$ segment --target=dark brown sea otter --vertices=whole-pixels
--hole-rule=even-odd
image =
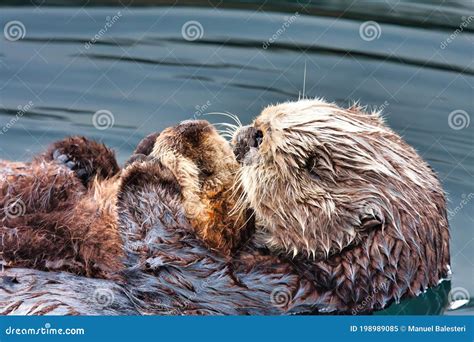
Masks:
[[[127,314],[131,312],[153,314],[275,314],[328,312],[349,313],[364,313],[380,309],[394,301],[415,295],[447,275],[449,259],[447,224],[444,209],[444,197],[434,175],[409,146],[384,126],[379,118],[362,113],[356,108],[345,110],[323,102],[302,101],[268,108],[252,127],[243,128],[236,135],[235,153],[244,164],[238,174],[248,202],[257,214],[258,230],[251,240],[244,244],[246,231],[228,232],[218,224],[201,230],[195,218],[221,215],[214,205],[229,195],[224,189],[233,182],[235,165],[226,143],[217,137],[212,127],[204,122],[188,122],[145,140],[137,149],[138,154],[120,175],[116,193],[117,226],[124,246],[123,269],[119,271],[120,282],[102,280],[96,289],[112,293],[112,303],[106,307],[90,301],[94,280],[80,277],[64,277],[56,273],[7,268],[0,286],[0,302],[4,308],[3,313],[35,313],[39,313]],[[410,181],[413,175],[405,175],[396,160],[383,160],[402,148],[410,155],[422,171],[427,170],[425,181],[433,186],[428,190],[418,185],[419,199],[432,198],[433,217],[415,217],[415,221],[410,221],[409,205],[422,205],[411,197],[396,193],[389,177],[395,176]],[[341,148],[349,144],[351,134],[365,151],[349,156],[331,146],[339,139]],[[382,191],[382,179],[364,182],[369,188],[355,187],[359,178],[382,172],[385,167],[397,173],[384,173],[386,191]],[[340,214],[333,217],[340,225],[330,227],[322,218],[333,212],[331,201],[336,200]],[[384,146],[369,145],[371,129],[382,135]],[[216,196],[195,196],[212,184],[218,184]],[[230,172],[221,172],[213,156],[228,163]],[[217,148],[224,154],[192,152],[200,148]],[[198,212],[191,211],[183,202],[199,200]],[[375,151],[379,147],[383,159],[365,159]],[[344,202],[351,184],[355,200]],[[403,204],[384,202],[388,193]],[[355,160],[359,163],[359,173],[351,171]],[[287,225],[281,225],[281,217],[291,216]],[[272,197],[262,188],[264,184],[274,192]],[[24,285],[30,280],[39,288]],[[369,160],[376,163],[371,168],[366,164]],[[313,136],[322,133],[319,143]],[[296,180],[308,188],[297,187]],[[289,211],[281,211],[285,202]],[[431,227],[424,226],[427,221],[434,223]],[[399,156],[400,160],[411,160],[405,156]],[[282,242],[283,230],[288,237]],[[387,145],[388,136],[393,146]],[[311,125],[319,120],[320,126]]]
[[[179,202],[171,209],[177,212],[183,211],[198,236],[204,240],[208,247],[229,254],[240,240],[247,220],[239,213],[229,214],[235,205],[231,191],[238,166],[230,147],[207,122],[196,121],[182,124],[144,139],[126,168],[120,172],[113,153],[103,145],[80,137],[69,138],[54,144],[31,163],[1,162],[3,179],[0,183],[0,203],[1,235],[0,254],[6,264],[48,270],[62,270],[92,277],[108,278],[117,276],[124,268],[124,245],[128,244],[129,233],[121,234],[126,227],[121,225],[118,211],[125,197],[130,201],[129,206],[136,207],[132,214],[136,214],[149,199],[142,196],[141,192],[126,193],[135,190],[136,185],[158,181],[165,191],[171,190],[179,192]],[[158,207],[170,204],[157,198],[153,204]],[[154,217],[142,217],[138,223],[145,225]]]

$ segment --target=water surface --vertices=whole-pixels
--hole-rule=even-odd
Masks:
[[[67,135],[80,134],[100,140],[114,148],[121,163],[128,157],[139,140],[150,132],[159,130],[185,119],[201,117],[214,122],[226,121],[225,117],[203,115],[209,112],[232,112],[247,124],[268,104],[297,99],[304,92],[307,97],[321,97],[346,105],[356,100],[372,109],[382,109],[389,125],[413,145],[438,173],[449,198],[450,218],[452,233],[452,294],[458,299],[474,297],[473,267],[474,253],[474,123],[469,122],[473,114],[473,20],[448,43],[447,39],[474,13],[471,1],[434,2],[428,1],[359,2],[355,1],[297,2],[293,1],[236,3],[224,2],[219,7],[205,6],[88,7],[55,7],[53,2],[34,2],[8,1],[9,7],[0,7],[0,28],[13,21],[22,22],[25,34],[22,39],[12,41],[0,36],[0,159],[28,160],[51,142]],[[473,301],[454,311],[442,310],[450,286],[444,286],[419,298],[391,307],[386,313],[422,314],[431,313],[474,313]],[[93,115],[98,111],[113,120],[113,126],[101,130],[93,126]],[[375,38],[361,34],[361,25],[374,20],[378,26]],[[198,37],[183,32],[183,27],[190,23],[198,24]],[[108,0],[98,5],[112,5]]]

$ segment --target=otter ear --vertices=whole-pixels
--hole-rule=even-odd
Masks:
[[[317,180],[321,180],[321,178],[318,172],[318,170],[317,166],[318,160],[316,155],[311,155],[307,160],[305,166],[306,169],[309,173],[311,177]]]
[[[381,228],[382,224],[382,220],[381,222],[378,218],[370,218],[369,217],[361,219],[361,230],[367,231],[375,229]]]
[[[373,205],[368,204],[364,207],[363,212],[359,214],[360,224],[360,230],[364,231],[368,231],[381,228],[384,222],[384,218],[379,208]]]

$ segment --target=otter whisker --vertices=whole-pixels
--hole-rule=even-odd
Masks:
[[[231,129],[235,131],[236,130],[240,128],[239,126],[228,123],[216,123],[213,125],[217,125],[226,127]]]
[[[220,134],[230,134],[233,132],[228,131],[230,130],[224,129],[226,130],[222,129],[220,130],[215,130]]]
[[[306,60],[305,62],[304,71],[303,86],[302,95],[304,100],[305,95],[306,81]]]
[[[236,229],[239,230],[243,228],[254,218],[255,214],[253,211],[252,213],[247,219],[241,226]]]
[[[227,129],[217,129],[215,130],[219,133],[218,134],[225,138],[227,138],[230,140],[232,140],[234,136],[236,131],[237,131],[237,127],[235,130],[230,128],[225,128]]]
[[[241,127],[243,126],[240,120],[237,115],[233,114],[229,112],[212,112],[208,113],[204,113],[203,115],[220,115],[231,118],[231,119],[235,121],[239,127]]]
[[[232,135],[236,133],[234,132],[237,131],[229,128],[225,128],[227,129],[218,129],[216,130],[220,133],[227,133]]]
[[[241,188],[242,170],[240,169],[236,171],[235,176],[237,180],[232,186],[230,190],[232,190],[232,197],[237,197],[236,201],[233,208],[230,211],[230,215],[233,215],[237,213],[242,213],[245,207],[247,207],[248,199],[245,193]]]
[[[225,138],[228,138],[229,140],[233,140],[232,139],[235,134],[235,133],[239,128],[238,126],[233,124],[223,122],[221,123],[215,123],[212,125],[217,126],[221,126],[225,128],[226,129],[216,129],[219,134]]]
[[[220,135],[224,137],[227,137],[232,138],[232,134],[229,133],[224,131],[222,131],[218,133],[220,134]]]
[[[306,60],[305,62],[304,70],[303,81],[303,86],[302,93],[300,90],[298,93],[298,101],[299,101],[305,98],[306,79]]]

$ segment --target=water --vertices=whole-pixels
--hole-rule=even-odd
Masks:
[[[7,1],[13,7],[0,7],[0,28],[12,21],[20,21],[26,31],[23,39],[12,41],[0,37],[0,159],[27,160],[51,142],[67,135],[78,134],[101,140],[115,149],[121,163],[129,156],[137,142],[147,134],[193,117],[202,117],[216,123],[226,118],[202,115],[208,112],[232,112],[246,124],[268,104],[297,99],[304,89],[306,96],[319,96],[345,105],[356,99],[372,108],[383,108],[388,123],[419,151],[438,173],[448,194],[452,237],[452,294],[463,303],[474,297],[473,265],[474,255],[474,123],[467,124],[473,115],[473,21],[474,8],[470,1],[432,2],[419,1],[367,2],[329,1],[316,3],[280,1],[268,5],[264,2],[226,3],[217,8],[201,4],[197,7],[48,7],[44,1],[33,2]],[[450,288],[448,282],[414,300],[404,301],[382,313],[425,314],[474,314],[474,300],[453,311],[443,310]],[[98,111],[105,115],[101,119],[113,119],[113,126],[101,131],[93,126],[93,114]],[[183,25],[191,21],[197,30],[197,36],[182,34]],[[374,19],[377,25],[369,23],[375,31],[360,32],[361,24]],[[463,21],[468,22],[461,32],[455,33]],[[454,39],[446,41],[454,33]]]

